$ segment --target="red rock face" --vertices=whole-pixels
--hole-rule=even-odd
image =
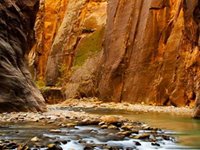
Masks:
[[[26,54],[30,49],[34,42],[34,33],[33,29],[35,21],[36,14],[39,4],[37,0],[28,0],[24,1],[16,0],[1,0],[0,5],[0,112],[21,111],[43,111],[46,109],[43,97],[32,81],[26,65],[25,59],[24,58]]]
[[[64,88],[66,98],[90,96],[96,96],[105,101],[125,102],[136,103],[143,103],[155,105],[163,105],[186,106],[194,107],[196,102],[196,116],[198,116],[199,96],[200,73],[199,68],[200,63],[199,56],[199,52],[200,40],[199,36],[200,28],[200,0],[108,0],[108,7],[105,0],[93,0],[89,1],[83,0],[59,0],[57,4],[61,13],[55,13],[53,8],[55,2],[49,0],[45,7],[45,12],[39,12],[41,16],[53,11],[55,16],[61,15],[60,20],[55,20],[55,17],[43,17],[44,20],[37,19],[41,24],[41,28],[37,28],[37,37],[38,42],[36,48],[39,60],[37,64],[38,78],[45,79],[47,86],[54,86],[58,85]],[[107,18],[106,27],[104,32],[104,20],[106,15],[103,11],[107,8]],[[102,33],[104,33],[103,55],[101,55]],[[39,48],[42,43],[43,47]],[[45,38],[46,42],[42,42]]]
[[[193,105],[195,100],[199,100],[199,80],[200,82],[199,70],[199,14],[200,16],[198,0],[188,0],[184,1],[180,0],[142,0],[144,1],[138,0],[110,0],[108,4],[108,15],[104,47],[103,67],[100,69],[101,75],[98,88],[100,98],[107,101],[114,101],[119,102],[124,101],[134,103],[139,103],[143,102],[147,104],[183,106],[188,105]]]

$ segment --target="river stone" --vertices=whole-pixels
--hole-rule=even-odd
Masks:
[[[148,134],[140,134],[133,137],[136,139],[144,139],[142,140],[146,139],[149,139],[150,135]]]
[[[130,131],[121,131],[117,133],[118,135],[129,136],[130,136],[132,132]]]
[[[14,149],[18,148],[18,144],[17,144],[13,142],[8,144],[4,147],[7,149]],[[4,148],[3,147],[3,149],[4,149]]]
[[[127,130],[131,130],[134,129],[134,126],[132,125],[124,125],[120,128]]]
[[[114,125],[110,125],[109,124],[108,129],[116,129],[118,128]]]
[[[36,15],[39,5],[39,0],[1,0],[0,3],[0,84],[0,112],[25,111],[45,111],[46,109],[45,102],[40,92],[32,81],[31,76],[27,68],[25,57],[32,47],[34,43],[34,31],[33,29]]]
[[[105,124],[100,127],[103,129],[105,129],[109,127],[107,126],[109,125]]]
[[[141,146],[141,143],[137,141],[135,143],[136,146]]]
[[[101,121],[105,123],[112,124],[119,122],[119,117],[113,116],[102,116],[100,119]]]
[[[63,150],[62,147],[58,146],[60,145],[53,144],[49,144],[47,150]]]
[[[87,146],[83,149],[86,150],[92,150],[95,149],[91,146]]]
[[[29,141],[33,142],[37,142],[41,140],[37,137],[34,137]]]
[[[160,146],[160,144],[155,142],[151,143],[152,146]]]
[[[84,119],[77,124],[80,125],[98,125],[99,124],[99,120],[95,119],[97,120],[93,119],[89,119],[87,118],[85,119]]]
[[[74,127],[78,124],[74,123],[68,123],[64,125],[66,126],[65,127],[73,128]]]
[[[63,132],[59,129],[52,129],[48,132],[55,133],[60,133]]]

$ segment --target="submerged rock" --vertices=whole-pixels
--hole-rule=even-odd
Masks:
[[[62,147],[58,146],[60,145],[53,144],[49,144],[47,150],[63,150]]]
[[[103,122],[109,124],[113,124],[119,122],[119,117],[113,116],[103,116],[99,119]]]
[[[150,135],[151,134],[139,134],[135,136],[133,136],[133,138],[138,139],[149,139]]]

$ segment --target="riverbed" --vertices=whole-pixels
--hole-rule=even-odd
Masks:
[[[200,141],[199,143],[200,137],[200,120],[197,120],[187,116],[184,116],[166,113],[160,112],[162,113],[152,112],[135,112],[119,110],[101,109],[89,109],[79,108],[83,111],[93,114],[99,114],[104,115],[109,113],[111,115],[120,115],[131,120],[144,122],[150,125],[151,126],[164,129],[172,135],[177,138],[178,142],[182,145],[196,147],[194,148],[200,149]]]
[[[48,111],[43,113],[3,113],[0,117],[1,126],[0,135],[0,147],[3,149],[21,149],[25,148],[42,150],[49,149],[79,150],[92,149],[100,150],[113,149],[118,150],[122,149],[126,150],[137,149],[135,150],[158,149],[200,149],[200,145],[199,141],[200,137],[200,120],[195,120],[188,116],[190,109],[185,111],[184,108],[185,115],[174,113],[170,113],[167,111],[158,112],[152,111],[134,111],[130,111],[130,109],[116,109],[117,107],[113,108],[108,105],[109,107],[103,107],[106,105],[104,104],[95,103],[86,106],[80,104],[75,106],[66,104],[48,106]],[[171,110],[171,112],[176,112],[176,110]]]

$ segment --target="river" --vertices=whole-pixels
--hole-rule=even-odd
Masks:
[[[0,141],[10,144],[8,141],[14,141],[18,143],[29,143],[32,149],[36,149],[45,150],[47,145],[52,142],[53,143],[60,143],[60,146],[65,150],[71,150],[72,147],[75,150],[85,150],[88,145],[90,149],[94,149],[103,150],[109,146],[114,147],[118,150],[122,147],[122,149],[126,150],[135,149],[139,150],[160,149],[168,149],[166,150],[175,149],[200,149],[200,120],[195,120],[188,117],[184,117],[162,113],[149,113],[134,112],[122,110],[116,110],[105,108],[81,108],[65,107],[55,111],[61,111],[65,114],[65,111],[73,111],[82,113],[83,112],[90,114],[96,114],[101,116],[106,115],[115,115],[122,116],[134,122],[143,122],[151,127],[156,128],[162,129],[155,133],[151,134],[150,138],[146,140],[140,139],[130,138],[130,136],[124,137],[120,137],[116,135],[120,132],[116,130],[104,129],[97,125],[75,126],[70,128],[57,126],[53,124],[47,124],[39,122],[32,123],[18,122],[9,122],[1,125],[0,136]],[[154,130],[139,130],[139,134],[143,134],[143,132],[151,132]],[[155,136],[156,142],[151,142],[151,136]],[[168,141],[164,137],[167,135]],[[36,141],[31,141],[32,139],[36,139]],[[13,142],[11,142],[11,146],[13,147]],[[10,149],[15,149],[13,148],[7,148]],[[131,135],[135,136],[134,134]]]
[[[104,115],[108,114],[113,115],[121,115],[126,118],[130,119],[134,121],[139,121],[144,122],[150,125],[151,126],[164,129],[164,130],[168,130],[172,135],[177,137],[179,143],[182,145],[195,147],[196,149],[200,149],[200,120],[193,119],[188,117],[180,116],[175,115],[166,113],[154,113],[150,112],[146,113],[142,112],[136,112],[138,113],[127,111],[118,110],[100,109],[95,110],[91,109],[85,109],[86,112],[94,114],[100,114]]]

